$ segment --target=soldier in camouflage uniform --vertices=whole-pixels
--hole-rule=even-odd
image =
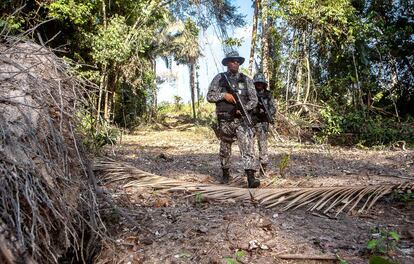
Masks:
[[[257,137],[259,152],[259,160],[263,169],[261,172],[264,173],[268,164],[268,143],[267,143],[269,127],[269,122],[273,122],[273,119],[276,112],[276,108],[274,100],[270,91],[266,89],[268,84],[263,74],[257,73],[253,79],[258,98],[258,103],[257,107],[253,110],[253,119],[255,122],[255,134]],[[269,117],[266,114],[265,107],[268,111]],[[269,120],[270,116],[271,120]]]
[[[220,150],[219,154],[221,161],[221,167],[223,172],[221,182],[225,184],[229,182],[230,175],[229,171],[230,167],[231,144],[237,139],[243,162],[244,169],[248,180],[248,188],[258,188],[261,182],[255,178],[255,167],[256,165],[254,152],[253,129],[248,126],[237,107],[235,98],[229,91],[230,87],[224,75],[227,76],[234,89],[238,94],[247,111],[250,111],[256,107],[257,103],[257,97],[252,80],[245,75],[239,72],[239,66],[243,63],[245,59],[239,56],[238,52],[232,51],[222,60],[222,64],[227,66],[227,72],[220,73],[214,77],[209,87],[207,95],[207,100],[212,103],[216,103],[216,113],[218,121],[218,133],[220,140]]]

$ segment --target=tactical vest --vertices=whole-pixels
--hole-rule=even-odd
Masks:
[[[218,119],[231,120],[235,119],[236,105],[229,103],[225,100],[221,100],[216,103],[216,113]],[[248,91],[246,80],[246,76],[240,72],[237,82],[237,86],[233,89],[238,93],[243,104],[246,105],[249,100]],[[219,81],[219,85],[221,93],[229,92],[230,88],[222,72],[221,77]],[[231,83],[233,81],[228,78]]]

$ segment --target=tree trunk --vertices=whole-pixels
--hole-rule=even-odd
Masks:
[[[99,93],[97,107],[96,126],[98,126],[99,122],[99,121],[101,118],[101,110],[102,100],[103,94],[106,88],[107,78],[107,65],[105,64],[104,63],[103,67],[100,80],[99,89]]]
[[[196,82],[197,98],[197,107],[199,110],[200,104],[200,95],[201,97],[200,93],[199,78],[199,71],[198,73],[199,67],[196,67],[195,75],[196,77]]]
[[[254,56],[256,45],[257,32],[258,16],[258,12],[260,5],[260,0],[255,0],[253,1],[254,9],[253,22],[252,31],[252,35],[250,51],[249,63],[248,70],[250,76],[252,76],[253,72]]]
[[[297,73],[297,86],[296,84],[297,95],[296,99],[297,103],[300,103],[301,101],[301,95],[303,90],[302,83],[303,65],[303,61],[305,56],[306,44],[306,32],[305,29],[302,33],[302,43],[299,47],[299,57],[297,65],[298,68]]]
[[[268,25],[268,0],[264,0],[261,2],[262,12],[262,17],[261,15],[262,23],[262,61],[263,73],[265,77],[265,78],[269,83],[269,46]]]
[[[113,115],[111,115],[113,102],[118,81],[118,69],[117,65],[112,67],[114,70],[108,73],[107,77],[108,81],[106,83],[105,103],[104,106],[104,118],[109,121],[111,121],[111,116],[113,117]]]
[[[398,78],[398,73],[397,69],[396,60],[394,59],[392,59],[391,73],[391,86],[389,90],[392,91],[394,90],[399,81]],[[398,120],[398,122],[401,122],[399,115],[397,106],[396,103],[395,98],[391,93],[391,95],[390,97],[393,103],[394,108],[396,116]]]
[[[291,49],[294,48],[292,49],[296,48],[291,46],[295,46],[293,43],[295,43],[294,40],[296,36],[296,29],[295,29],[292,36],[292,45],[289,47],[288,54],[288,59],[287,76],[286,86],[285,97],[286,108],[286,112],[287,114],[289,103],[289,92],[291,88],[291,84],[290,86],[291,80],[291,67],[293,62]],[[293,66],[293,70],[294,72],[294,68]]]
[[[288,108],[288,104],[289,106],[288,102],[289,98],[288,99],[290,87],[290,70],[291,64],[291,60],[289,57],[289,61],[287,69],[288,73],[287,71],[287,81],[285,87],[286,87],[285,90],[286,88],[285,95],[285,111],[287,114]]]
[[[195,63],[193,62],[192,61],[189,65],[190,84],[191,96],[191,100],[193,115],[193,119],[195,122],[196,118],[195,103]]]
[[[304,46],[304,57],[306,65],[307,75],[307,83],[305,95],[303,100],[303,104],[306,104],[309,96],[311,83],[311,72],[309,56],[309,49],[310,45],[306,45],[306,34],[304,34],[303,44]],[[311,34],[308,35],[309,39]]]
[[[363,103],[361,87],[360,86],[359,77],[356,62],[354,54],[354,52],[352,52],[352,55],[354,67],[356,80],[356,85],[358,96],[358,102],[362,110],[363,109],[365,108]]]
[[[298,67],[297,71],[296,86],[296,101],[299,102],[300,102],[301,98],[302,88],[302,62],[300,59],[298,62],[297,68]]]
[[[107,81],[104,89],[105,93],[104,102],[104,118],[105,120],[109,120],[109,115],[108,108],[109,98],[108,83]]]
[[[109,121],[109,117],[110,117],[109,113],[110,109],[109,111],[110,105],[109,107],[110,97],[109,93],[110,95],[109,87],[112,85],[113,81],[113,73],[111,72],[109,72],[106,77],[107,81],[105,83],[104,90],[105,94],[104,101],[104,115],[103,115],[105,120]]]
[[[107,20],[106,9],[106,5],[105,0],[102,0],[102,11],[103,21],[104,27],[106,30],[107,26]]]
[[[103,93],[106,88],[107,76],[107,65],[105,62],[102,68],[102,69],[102,71],[99,86],[99,93],[97,107],[97,111],[96,122],[95,124],[97,128],[100,119],[102,99]],[[106,5],[105,0],[102,0],[102,14],[104,26],[105,29],[107,25],[106,10]]]
[[[156,78],[154,78],[152,90],[152,101],[149,112],[148,118],[148,122],[151,122],[152,119],[157,116],[157,87]],[[151,59],[152,68],[154,75],[155,77],[156,75],[156,61],[155,59]]]

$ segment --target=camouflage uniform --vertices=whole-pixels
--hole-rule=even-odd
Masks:
[[[269,162],[268,153],[268,142],[269,123],[266,117],[263,106],[260,103],[261,100],[268,110],[272,118],[275,116],[276,110],[275,102],[272,95],[270,91],[265,89],[257,90],[257,95],[259,99],[259,103],[256,108],[253,112],[253,119],[255,122],[255,134],[257,137],[259,153],[259,160],[261,164],[265,167]],[[267,87],[267,83],[265,79],[261,74],[257,74],[254,78],[254,83],[263,82]]]
[[[230,163],[231,147],[236,138],[241,152],[244,170],[255,170],[254,142],[253,139],[254,136],[253,131],[246,123],[242,117],[236,117],[230,113],[231,117],[227,118],[222,117],[223,113],[219,111],[219,107],[216,107],[216,111],[218,119],[218,128],[220,136],[220,156],[222,169],[229,169]],[[232,83],[239,83],[236,87],[237,92],[240,94],[244,93],[248,99],[244,104],[247,111],[250,111],[256,107],[257,103],[257,97],[252,80],[240,73],[234,74],[227,72],[228,79]],[[216,75],[210,85],[207,95],[207,101],[218,104],[219,102],[224,100],[224,90],[221,81],[223,77],[222,72],[221,74]],[[242,76],[244,79],[244,83],[239,81]]]

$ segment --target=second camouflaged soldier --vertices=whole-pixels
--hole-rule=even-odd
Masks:
[[[263,74],[257,73],[253,79],[258,98],[258,105],[254,111],[253,118],[256,122],[255,129],[255,134],[257,137],[259,153],[259,160],[263,169],[262,174],[265,172],[269,161],[268,154],[268,141],[269,123],[273,123],[274,116],[276,112],[276,108],[274,100],[271,93],[267,88],[268,84]]]
[[[238,52],[232,51],[222,60],[222,64],[227,67],[227,72],[217,74],[211,82],[207,95],[207,100],[212,103],[216,103],[216,113],[218,121],[218,133],[220,140],[220,154],[222,173],[223,171],[221,183],[228,183],[230,176],[230,159],[232,143],[237,139],[243,162],[243,166],[248,180],[248,188],[258,188],[261,182],[255,178],[255,167],[256,165],[254,151],[253,130],[242,117],[240,110],[237,109],[235,97],[231,93],[231,88],[227,82],[226,77],[231,84],[235,92],[237,92],[246,110],[250,111],[256,107],[258,99],[256,93],[252,80],[245,75],[239,72],[239,66],[246,60],[239,56]]]

